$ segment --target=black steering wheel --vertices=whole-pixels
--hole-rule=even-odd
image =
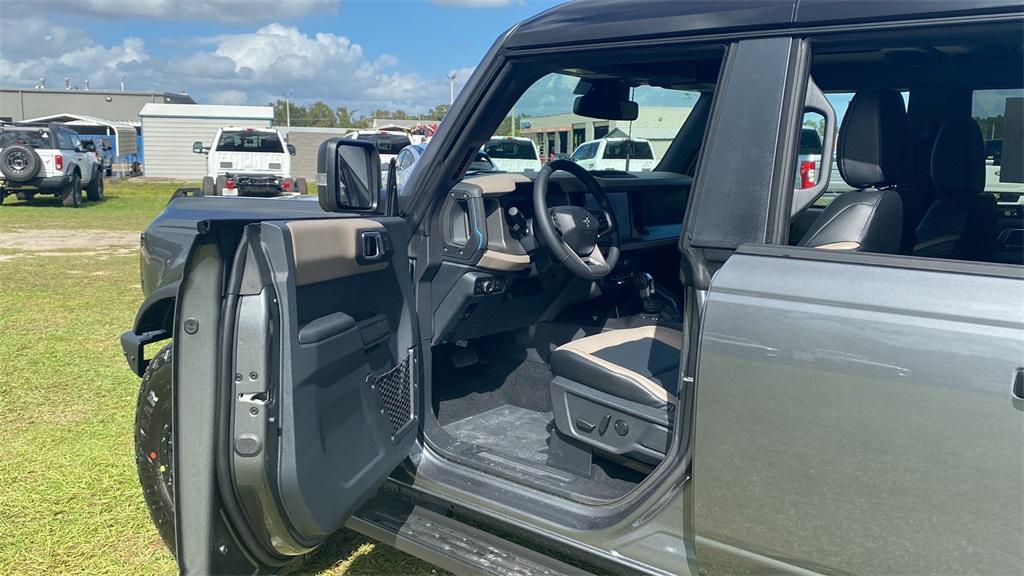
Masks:
[[[610,203],[599,183],[586,169],[569,160],[555,160],[543,166],[536,179],[533,194],[536,227],[553,258],[584,279],[595,280],[605,277],[615,268],[619,255],[619,237]],[[547,193],[550,176],[558,170],[569,172],[584,184],[588,193],[594,197],[600,209],[594,210],[578,206],[565,206],[547,207]],[[604,255],[598,245],[598,240],[606,237],[610,244]]]

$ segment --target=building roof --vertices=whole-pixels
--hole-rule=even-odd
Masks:
[[[113,128],[125,128],[134,130],[134,125],[130,122],[114,120],[108,120],[86,115],[66,113],[55,114],[24,120],[24,122],[30,123],[34,122],[38,123],[55,122],[67,124],[73,126],[107,126]]]
[[[71,96],[80,95],[106,95],[158,97],[169,103],[190,104],[195,104],[195,100],[189,95],[185,93],[158,91],[132,91],[83,89],[39,88],[9,87],[0,87],[0,92],[12,92],[46,94],[54,94]]]
[[[273,108],[269,106],[238,106],[216,105],[180,104],[152,103],[146,103],[139,113],[139,117],[188,118],[205,118],[255,120],[273,120],[274,115]]]

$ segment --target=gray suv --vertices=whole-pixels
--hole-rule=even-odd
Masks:
[[[1024,15],[1019,2],[768,0],[721,2],[572,2],[513,26],[487,53],[402,187],[382,186],[379,153],[371,142],[332,138],[319,151],[317,199],[175,198],[142,235],[142,307],[121,341],[131,368],[142,377],[136,431],[138,471],[153,518],[184,573],[266,573],[286,570],[346,526],[455,572],[492,574],[673,573],[1020,574],[1024,559],[1024,219],[1017,209],[997,204],[982,136],[1002,139],[1000,182],[1021,181]],[[616,130],[650,141],[659,159],[655,170],[590,172],[567,160],[548,161],[539,172],[466,173],[484,142],[509,135],[503,121],[512,109],[531,118],[517,133],[554,154]],[[821,138],[819,166],[799,177],[800,146],[805,126]],[[828,193],[833,161],[847,191]],[[173,338],[155,355],[146,347]]]

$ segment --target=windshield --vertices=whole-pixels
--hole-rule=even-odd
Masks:
[[[223,131],[215,150],[222,152],[249,152],[272,153],[283,153],[284,148],[277,134],[272,132],[260,132],[244,130],[237,131]]]
[[[402,149],[411,144],[409,137],[401,133],[362,133],[357,136],[358,140],[374,143],[379,154],[384,155],[395,155]]]
[[[649,160],[653,159],[653,153],[649,143],[638,141],[608,141],[604,154],[604,159],[624,159],[629,158],[639,160]]]
[[[485,145],[483,150],[490,158],[503,159],[538,160],[538,156],[533,146],[532,142],[519,140],[492,140]]]
[[[499,169],[529,172],[531,167],[522,165],[525,159],[535,160],[533,171],[540,169],[535,165],[538,158],[541,165],[556,159],[569,158],[590,170],[649,171],[655,167],[679,131],[700,95],[698,91],[666,88],[644,84],[629,87],[629,99],[637,105],[637,118],[633,121],[584,116],[574,113],[579,77],[563,73],[551,73],[541,78],[528,88],[511,109],[514,115],[507,116],[484,149]],[[518,163],[503,167],[502,160],[515,158]],[[664,77],[659,82],[670,84]]]
[[[44,130],[9,130],[0,133],[0,147],[3,147],[14,144],[20,144],[27,145],[33,148],[52,148],[49,137],[49,133]]]

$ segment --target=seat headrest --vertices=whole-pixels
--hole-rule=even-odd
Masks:
[[[968,117],[945,122],[940,128],[933,147],[931,158],[931,177],[935,189],[941,196],[953,196],[983,193],[985,185],[985,146],[980,128],[972,118]]]
[[[909,147],[909,130],[906,109],[902,95],[897,90],[885,89],[873,89],[857,92],[850,102],[841,126],[837,148],[838,167],[842,177],[850,186],[861,188],[890,186],[901,182],[905,174]]]

